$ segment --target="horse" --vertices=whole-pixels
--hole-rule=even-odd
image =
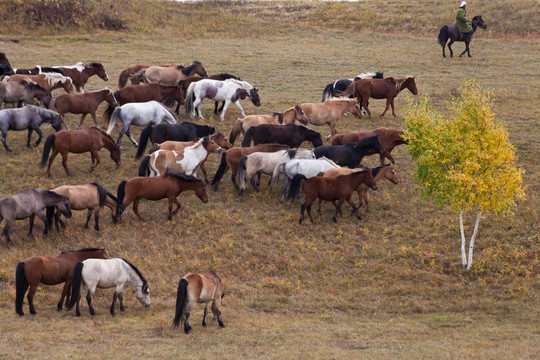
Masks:
[[[414,77],[408,77],[396,79],[392,77],[388,77],[383,79],[362,79],[351,83],[345,91],[340,94],[343,96],[348,96],[352,95],[357,97],[358,103],[362,108],[363,106],[370,117],[371,117],[371,113],[368,107],[368,102],[370,97],[376,99],[387,99],[386,108],[380,116],[384,116],[391,105],[393,116],[397,117],[394,106],[394,98],[404,89],[408,89],[413,95],[417,95],[418,92]]]
[[[27,298],[31,315],[36,315],[33,299],[40,282],[46,285],[56,285],[64,282],[61,298],[57,305],[58,312],[61,309],[65,298],[66,306],[70,298],[70,294],[73,271],[76,263],[91,258],[105,259],[106,256],[104,248],[84,248],[86,249],[64,251],[55,256],[36,256],[30,257],[18,263],[15,276],[16,292],[15,308],[18,315],[24,316],[23,307],[24,296],[29,287]]]
[[[135,139],[131,136],[130,129],[130,125],[143,126],[156,125],[164,121],[170,124],[176,124],[177,121],[174,115],[166,106],[159,102],[152,100],[153,101],[138,103],[128,103],[114,109],[110,117],[107,134],[111,134],[113,128],[117,125],[118,121],[122,121],[122,128],[118,137],[117,144],[120,145],[121,139],[125,133],[136,147],[139,145]]]
[[[62,70],[53,68],[51,67],[44,67],[37,65],[34,68],[20,69],[19,68],[13,69],[14,74],[38,75],[40,74],[49,73],[58,73],[64,76],[64,72]]]
[[[99,129],[96,117],[96,112],[99,105],[105,100],[110,106],[115,106],[117,103],[112,91],[107,88],[102,89],[102,90],[84,93],[70,94],[63,94],[56,97],[51,101],[50,108],[56,110],[62,117],[67,113],[81,114],[81,118],[76,128],[79,129],[87,115],[90,114],[94,122],[95,126]],[[68,129],[70,128],[66,125]]]
[[[141,163],[139,170],[139,176],[143,176],[149,173],[149,176],[157,176],[164,174],[168,171],[196,176],[195,170],[204,163],[208,157],[210,153],[219,152],[223,150],[208,136],[198,140],[195,144],[187,147],[182,152],[177,152],[174,150],[158,150],[145,157]],[[206,171],[204,171],[205,182],[208,183],[206,175]]]
[[[37,146],[41,142],[43,134],[39,126],[44,123],[49,123],[52,125],[53,129],[57,131],[62,129],[62,118],[58,113],[32,105],[28,105],[22,108],[8,109],[0,110],[0,130],[2,134],[1,140],[7,152],[13,151],[8,146],[6,142],[7,130],[14,130],[19,131],[28,129],[27,143],[27,147],[30,147],[30,142],[32,133],[34,130],[38,134],[38,138],[34,145]]]
[[[349,85],[353,82],[365,78],[375,78],[384,79],[383,72],[377,72],[375,73],[366,73],[357,75],[354,79],[340,79],[328,84],[323,90],[321,102],[325,103],[324,102],[329,99],[333,97],[340,97],[340,93],[346,90]]]
[[[487,26],[481,16],[477,15],[472,18],[471,24],[473,29],[469,41],[465,41],[465,36],[461,32],[457,26],[453,24],[449,25],[444,25],[440,30],[438,37],[438,42],[442,47],[443,53],[443,57],[446,57],[445,52],[445,46],[449,39],[448,47],[450,52],[450,57],[453,57],[453,52],[451,46],[455,41],[465,42],[465,50],[460,54],[461,58],[467,51],[468,57],[471,57],[469,46],[471,40],[473,35],[478,27],[483,29],[487,29]]]
[[[48,91],[51,92],[56,89],[63,88],[66,92],[71,94],[75,92],[75,88],[71,78],[63,75],[59,73],[42,73],[40,74],[32,75],[22,74],[18,74],[10,76],[5,77],[2,81],[15,82],[22,80],[30,81],[35,83],[39,85]]]
[[[190,141],[216,133],[215,127],[196,124],[192,122],[185,121],[179,124],[160,124],[153,126],[148,126],[144,128],[140,135],[139,144],[136,154],[135,159],[140,159],[145,151],[149,139],[153,144],[158,143],[162,143],[169,140],[174,141]]]
[[[0,82],[0,104],[3,109],[4,105],[4,102],[11,103],[18,103],[21,108],[23,100],[27,104],[34,105],[34,98],[38,98],[48,109],[52,96],[51,93],[39,85],[29,81],[22,80],[15,82]]]
[[[236,184],[236,179],[238,171],[238,165],[240,160],[244,155],[248,155],[257,152],[275,152],[281,150],[288,149],[288,145],[276,144],[260,144],[252,147],[234,147],[222,153],[222,155],[220,164],[215,174],[211,183],[214,187],[214,190],[217,190],[219,182],[225,173],[230,167],[231,171],[231,180],[238,191],[239,189],[237,182]]]
[[[50,169],[53,161],[59,152],[62,157],[62,164],[67,175],[71,176],[67,166],[68,152],[77,153],[91,152],[91,163],[90,172],[94,170],[100,162],[99,154],[99,150],[104,147],[110,152],[111,159],[119,166],[121,162],[121,156],[120,149],[116,144],[112,138],[103,131],[95,127],[81,130],[62,130],[54,134],[49,135],[45,142],[43,152],[40,168],[44,167],[48,159],[47,174],[50,177]],[[50,159],[49,156],[52,148],[52,153]]]
[[[145,69],[140,69],[131,81],[136,85],[138,77],[145,83],[158,83],[164,85],[177,85],[182,80],[197,74],[206,78],[208,75],[203,65],[200,61],[196,60],[191,64],[186,66],[181,65],[171,66],[151,66]]]
[[[240,188],[239,196],[242,196],[245,189],[245,184],[247,180],[251,182],[255,190],[258,192],[259,188],[254,176],[262,173],[272,176],[276,167],[280,163],[293,159],[314,159],[315,157],[313,150],[298,148],[282,150],[275,152],[256,152],[249,155],[244,155],[240,160],[238,166],[238,170],[236,182]],[[269,184],[271,183],[272,179],[271,177]]]
[[[127,80],[132,80],[135,75],[139,71],[143,69],[147,69],[150,65],[146,65],[139,64],[131,66],[130,66],[122,70],[119,76],[118,83],[118,88],[121,89],[127,85]]]
[[[240,110],[243,117],[247,117],[241,105],[239,100],[249,97],[253,104],[257,107],[261,105],[260,99],[258,93],[258,89],[247,82],[233,79],[221,80],[204,79],[193,83],[188,87],[184,104],[186,112],[193,120],[196,110],[200,119],[204,119],[201,113],[200,106],[201,102],[207,97],[216,101],[226,101],[223,110],[220,116],[220,120],[224,122],[224,117],[230,103],[234,103]]]
[[[388,164],[384,164],[386,165],[381,165],[372,169],[372,176],[377,184],[379,179],[384,178],[388,180],[394,184],[398,184],[399,180],[393,166]],[[369,199],[368,192],[369,188],[364,184],[360,184],[356,190],[358,194],[359,199],[359,203],[358,208],[365,204],[366,212],[369,212]],[[350,174],[359,170],[355,169],[339,168],[331,168],[318,174],[319,176],[328,177],[336,177],[340,175],[345,175]],[[321,201],[319,201],[319,213]]]
[[[352,201],[352,194],[362,182],[363,183],[374,190],[378,189],[370,170],[360,170],[347,175],[341,175],[335,178],[316,176],[308,178],[301,174],[295,175],[292,180],[288,196],[288,200],[294,200],[298,195],[299,189],[302,181],[305,181],[304,188],[304,192],[306,197],[305,201],[301,206],[301,216],[299,220],[300,225],[304,219],[304,210],[306,210],[311,221],[313,224],[313,219],[311,215],[311,207],[313,202],[318,199],[332,202],[336,209],[332,219],[337,224],[337,216],[341,211],[341,206],[346,200],[352,208],[357,218],[361,221],[361,217],[358,213],[358,209]]]
[[[30,218],[29,223],[29,235],[32,235],[34,220],[36,214],[44,223],[44,228],[43,235],[47,235],[49,228],[49,223],[43,212],[44,209],[50,207],[56,207],[62,214],[68,218],[72,215],[69,201],[66,197],[47,190],[31,188],[21,193],[5,197],[0,199],[0,222],[5,218],[6,225],[3,231],[7,241],[7,243],[11,242],[9,231],[15,220],[20,220]]]
[[[139,200],[142,198],[153,201],[160,200],[166,198],[168,199],[168,214],[167,219],[172,221],[172,216],[176,214],[180,209],[181,205],[177,198],[182,191],[193,190],[198,198],[204,203],[208,203],[208,196],[205,183],[195,177],[172,173],[167,173],[163,175],[152,177],[137,177],[122,181],[119,185],[117,191],[118,206],[116,215],[119,220],[123,212],[126,207],[133,202],[133,210],[136,216],[142,221],[145,221],[140,215],[138,211]],[[173,203],[177,206],[173,212],[172,208]]]
[[[336,135],[336,124],[343,114],[348,112],[358,118],[362,118],[362,112],[356,99],[330,99],[322,103],[304,103],[300,105],[309,123],[319,126],[325,124],[329,126],[331,131],[331,139]]]
[[[221,303],[224,296],[224,287],[220,278],[213,270],[202,274],[194,273],[188,273],[180,280],[178,285],[174,319],[173,320],[173,327],[177,329],[182,320],[184,324],[184,331],[187,335],[192,329],[189,323],[189,317],[196,303],[204,303],[205,305],[202,322],[202,326],[206,326],[206,320],[209,302],[212,302],[211,309],[213,315],[213,319],[217,318],[220,328],[225,328],[221,315]]]
[[[274,124],[276,125],[294,123],[296,120],[305,125],[309,123],[300,105],[296,105],[288,109],[281,113],[275,112],[269,115],[250,115],[243,118],[239,118],[234,122],[229,135],[229,140],[233,145],[240,132],[244,135],[249,128],[253,126],[257,126],[263,124]]]
[[[68,198],[72,210],[83,210],[87,209],[87,215],[84,227],[87,230],[92,213],[93,211],[95,223],[94,229],[100,232],[99,223],[99,212],[106,206],[110,209],[113,222],[117,224],[116,212],[116,208],[118,204],[117,198],[103,187],[97,183],[93,182],[93,183],[81,185],[66,185],[54,188],[51,191],[64,196]],[[54,220],[57,231],[59,229],[59,222],[64,228],[65,226],[60,218],[61,214],[58,210],[54,216]],[[49,222],[52,222],[52,211],[48,218]]]
[[[86,63],[80,62],[72,66],[53,66],[53,68],[56,68],[64,72],[65,76],[67,76],[71,78],[76,89],[78,93],[84,92],[84,87],[86,83],[91,76],[96,75],[105,81],[108,81],[108,76],[102,64],[95,62]]]
[[[10,65],[2,64],[0,62],[0,78],[4,76],[9,76],[14,74],[14,72]]]
[[[332,145],[343,145],[347,143],[360,141],[372,136],[378,136],[383,148],[384,152],[380,154],[380,164],[384,164],[384,158],[388,158],[392,164],[397,163],[391,153],[392,149],[398,145],[407,144],[407,141],[403,139],[403,131],[401,130],[381,127],[370,131],[360,131],[350,132],[343,134],[338,134],[333,138]],[[366,155],[374,154],[371,152]]]
[[[302,125],[291,124],[283,125],[262,124],[262,125],[251,127],[246,133],[242,142],[242,147],[246,147],[250,146],[252,139],[254,145],[265,143],[273,143],[284,144],[292,148],[299,147],[304,141],[308,141],[312,143],[313,147],[323,146],[321,134]]]
[[[335,168],[340,169],[341,167],[331,160],[326,158],[324,156],[318,159],[294,159],[277,164],[272,175],[273,182],[277,182],[279,178],[279,175],[282,171],[284,175],[284,182],[281,191],[280,201],[283,202],[285,198],[288,186],[294,176],[298,174],[302,174],[307,178],[318,175],[319,173],[329,169]]]
[[[341,166],[347,166],[350,168],[356,168],[361,162],[364,156],[373,151],[380,154],[384,154],[384,150],[378,136],[372,136],[359,142],[350,143],[343,145],[320,146],[314,150],[316,158],[325,157],[330,159]]]
[[[66,306],[69,311],[76,304],[76,316],[80,316],[79,304],[82,289],[85,284],[89,288],[86,297],[91,316],[96,314],[91,302],[92,297],[97,287],[102,288],[108,288],[115,287],[115,290],[110,308],[111,315],[115,316],[115,306],[117,298],[120,304],[120,310],[124,312],[122,289],[126,283],[130,283],[135,289],[135,295],[144,307],[150,306],[150,299],[148,283],[139,270],[131,263],[124,258],[96,259],[92,258],[76,263],[73,273],[71,296],[69,303]]]

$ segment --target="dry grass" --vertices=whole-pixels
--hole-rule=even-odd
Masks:
[[[540,143],[538,95],[540,69],[536,66],[539,44],[532,40],[475,39],[472,44],[473,59],[443,59],[434,37],[321,30],[296,20],[294,25],[245,16],[242,7],[219,2],[213,11],[225,6],[232,9],[225,17],[206,19],[214,28],[198,35],[183,36],[180,31],[166,34],[89,32],[36,36],[38,31],[3,32],[2,38],[18,38],[21,43],[3,42],[0,47],[16,68],[94,60],[102,62],[112,79],[107,83],[92,77],[86,90],[115,87],[118,73],[130,64],[202,61],[209,73],[230,72],[260,87],[262,108],[243,102],[246,114],[280,111],[300,102],[319,102],[323,87],[332,80],[379,69],[392,76],[415,75],[421,95],[429,95],[441,112],[451,92],[470,76],[496,93],[498,118],[508,124],[511,142],[518,148],[519,163],[526,171],[527,200],[520,204],[515,218],[483,218],[471,272],[461,270],[457,216],[419,199],[413,176],[415,168],[403,146],[395,149],[401,183],[395,186],[385,182],[371,198],[371,211],[361,223],[346,213],[333,225],[331,204],[324,204],[322,216],[315,215],[315,223],[298,224],[299,204],[280,206],[276,189],[263,185],[261,194],[250,190],[239,200],[226,174],[219,192],[210,191],[211,202],[203,204],[191,194],[180,195],[183,210],[167,223],[165,202],[143,202],[140,211],[148,220],[140,223],[129,208],[122,224],[114,225],[105,209],[100,233],[82,228],[86,214],[77,211],[65,230],[42,239],[38,222],[33,239],[26,236],[27,221],[18,221],[12,230],[13,245],[1,244],[3,256],[0,260],[0,358],[136,357],[241,358],[538,358],[539,280],[540,168],[537,163]],[[35,299],[38,315],[19,317],[14,313],[14,272],[17,262],[31,255],[47,255],[85,246],[105,246],[110,256],[123,256],[135,263],[149,281],[153,306],[144,310],[128,288],[126,292],[127,311],[112,318],[107,311],[112,292],[99,290],[94,303],[98,315],[91,319],[83,302],[80,320],[70,312],[55,312],[60,287],[40,287]],[[30,187],[50,188],[64,184],[79,184],[96,181],[114,192],[120,180],[135,176],[139,164],[132,160],[136,149],[124,138],[123,163],[118,170],[103,149],[100,167],[89,175],[90,155],[69,155],[73,178],[67,178],[57,159],[49,179],[37,166],[42,150],[25,148],[25,133],[8,132],[8,142],[14,152],[0,157],[0,196],[18,193]],[[188,336],[170,329],[178,279],[187,271],[202,271],[212,268],[220,274],[226,285],[223,314],[226,329],[220,331],[213,321],[205,330],[200,325],[202,306],[193,315],[194,332]],[[338,132],[387,126],[400,127],[401,119],[372,117],[359,120],[344,117],[338,124]],[[215,118],[206,121],[226,133],[240,112],[231,106],[223,124]],[[200,20],[210,4],[195,4],[178,8]],[[396,100],[398,114],[402,114],[409,95],[401,94]],[[372,99],[371,108],[375,114],[383,110],[383,102]],[[217,155],[209,160],[210,174],[217,169]],[[272,10],[249,3],[253,11]],[[67,122],[74,125],[79,117],[70,115]],[[210,101],[202,109],[210,117]],[[195,21],[184,26],[204,27]],[[43,127],[47,136],[53,129]],[[318,128],[326,136],[328,128]],[[258,33],[257,39],[245,34]]]

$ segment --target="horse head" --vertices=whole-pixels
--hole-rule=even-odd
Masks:
[[[61,200],[60,201],[56,206],[56,207],[66,218],[70,218],[72,215],[71,207],[70,206],[69,199],[65,196],[61,196]]]
[[[105,101],[110,105],[113,106],[117,106],[119,105],[115,96],[115,93],[110,89],[107,88],[103,90],[108,90],[108,91],[105,97]]]
[[[146,280],[142,279],[140,279],[144,281],[143,282],[141,286],[137,286],[136,292],[136,296],[143,306],[147,307],[150,306],[150,297],[148,284]]]
[[[362,118],[363,113],[362,110],[359,105],[357,99],[353,99],[349,101],[348,100],[349,105],[347,111],[348,112],[349,112],[357,118],[359,119]]]
[[[107,81],[109,80],[109,78],[102,64],[100,63],[93,62],[93,63],[88,64],[87,67],[92,68],[95,72],[102,80]]]
[[[208,153],[215,153],[213,152],[221,153],[223,149],[209,136],[203,138],[202,146],[205,148]]]
[[[258,88],[254,87],[252,87],[252,88],[249,92],[249,96],[252,102],[255,106],[259,107],[261,104],[258,92]]]
[[[402,86],[407,88],[413,95],[417,95],[418,94],[418,90],[415,81],[415,77],[408,76],[404,81],[403,85]]]
[[[203,181],[199,180],[198,181],[200,185],[201,186],[196,186],[194,190],[196,195],[203,203],[207,203],[208,201],[208,194],[206,189],[206,185]]]
[[[296,104],[292,109],[293,109],[295,115],[295,119],[301,123],[305,125],[309,124],[308,123],[308,119],[300,105]]]
[[[211,139],[223,149],[227,150],[233,147],[233,146],[226,137],[223,133],[219,132],[212,135],[211,134]]]
[[[478,15],[474,16],[471,22],[473,27],[479,27],[485,30],[486,28],[487,30],[487,25],[482,18],[482,16],[481,15]]]
[[[56,113],[55,112],[52,118],[52,126],[55,131],[58,131],[62,129],[62,124],[63,120],[60,114]]]

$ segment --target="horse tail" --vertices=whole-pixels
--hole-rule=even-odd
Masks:
[[[217,185],[217,183],[221,180],[227,169],[228,165],[226,161],[226,157],[227,153],[223,152],[221,157],[221,161],[217,171],[212,180],[211,185]]]
[[[103,118],[106,122],[110,122],[112,121],[112,117],[117,107],[116,105],[112,105],[110,103],[104,111],[102,116]],[[108,135],[109,134],[109,130],[107,130]],[[110,126],[109,127],[110,129]]]
[[[51,149],[54,144],[55,140],[55,134],[50,134],[47,138],[44,145],[42,159],[39,165],[40,168],[43,168],[47,162],[49,155]]]
[[[438,41],[440,45],[444,48],[448,39],[448,26],[446,25],[444,25],[440,30],[438,37]]]
[[[296,199],[299,193],[300,188],[302,183],[302,181],[306,180],[306,176],[302,174],[297,174],[292,178],[288,194],[287,195],[287,201],[292,201]]]
[[[116,107],[112,105],[109,105],[105,111],[103,117],[105,120],[109,121],[109,125],[106,134],[110,135],[112,131],[118,122],[119,119],[121,119],[121,111],[122,111],[121,107]]]
[[[195,101],[194,90],[194,89],[196,82],[192,82],[189,86],[186,92],[184,103],[185,110],[187,114],[190,114],[193,110],[193,102]]]
[[[97,188],[99,205],[100,208],[104,206],[108,195],[108,191],[102,187],[102,186],[95,182],[91,183]]]
[[[144,157],[140,165],[139,169],[138,176],[148,176],[149,172],[150,155],[148,155]]]
[[[140,159],[144,152],[148,142],[148,140],[152,134],[153,128],[151,125],[149,125],[143,129],[140,136],[139,143],[135,157],[136,160]]]
[[[173,320],[173,327],[176,328],[179,326],[183,313],[187,296],[187,289],[188,283],[186,279],[182,278],[179,282],[178,286],[176,303],[175,312],[175,316]]]
[[[245,155],[243,156],[242,156],[238,164],[238,169],[236,182],[241,189],[245,188],[245,175],[247,156]]]
[[[244,138],[241,145],[243,146],[241,147],[249,147],[251,143],[253,135],[254,132],[256,127],[254,126],[253,126],[249,128],[244,135]]]
[[[127,85],[127,82],[129,78],[129,68],[125,68],[120,74],[118,81],[118,88],[121,89]]]
[[[321,102],[325,102],[328,99],[332,97],[332,90],[334,83],[331,83],[327,85],[323,91],[322,96]]]
[[[280,174],[283,170],[284,166],[285,166],[286,162],[282,162],[278,164],[275,166],[272,176],[272,182],[273,184],[277,183]]]
[[[236,139],[240,133],[242,128],[242,118],[238,118],[233,124],[233,125],[230,132],[229,138],[229,142],[234,145],[234,143]]]
[[[25,273],[25,262],[19,262],[16,269],[16,294],[15,305],[16,313],[21,316],[24,315],[22,308],[23,304],[24,296],[28,284],[26,280]]]
[[[128,181],[124,180],[118,185],[117,192],[117,196],[116,196],[118,203],[116,209],[116,217],[118,217],[123,211],[123,204],[125,196],[125,187]]]
[[[74,268],[72,280],[72,284],[71,297],[66,307],[69,311],[79,300],[82,281],[82,270],[84,265],[83,262],[77,262]]]

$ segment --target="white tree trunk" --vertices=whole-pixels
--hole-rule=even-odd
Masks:
[[[478,231],[480,219],[482,214],[481,210],[478,212],[472,236],[469,245],[469,249],[468,258],[467,260],[466,247],[466,242],[463,223],[463,209],[459,214],[460,229],[462,244],[461,242],[462,262],[463,266],[470,270],[473,260],[473,256],[474,242]]]
[[[467,266],[467,262],[466,251],[465,252],[466,246],[466,240],[464,231],[463,220],[463,211],[462,209],[459,213],[459,219],[461,238],[461,244],[462,262],[462,266],[465,267]]]

